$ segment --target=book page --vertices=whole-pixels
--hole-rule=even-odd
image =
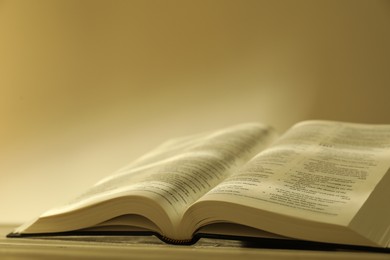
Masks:
[[[96,184],[93,188],[65,206],[47,212],[44,216],[59,214],[123,196],[139,196],[153,200],[166,211],[172,222],[178,221],[185,209],[200,197],[228,176],[232,170],[241,166],[275,139],[275,131],[269,127],[261,124],[254,123],[236,126],[218,131],[170,141],[126,167]],[[128,212],[134,214],[138,212]]]
[[[347,225],[366,200],[372,191],[390,167],[390,125],[368,125],[323,121],[308,121],[297,124],[288,131],[275,143],[268,149],[260,153],[242,168],[217,186],[201,199],[201,201],[214,200],[227,201],[297,218],[343,225]]]

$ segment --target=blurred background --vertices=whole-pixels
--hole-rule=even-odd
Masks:
[[[390,123],[390,1],[365,0],[317,1],[252,1],[248,0],[202,1],[163,1],[141,0],[128,1],[20,0],[0,0],[0,223],[21,223],[79,194],[103,177],[120,168],[167,139],[249,121],[258,121],[273,125],[281,133],[297,121],[308,119],[325,119],[369,123]]]

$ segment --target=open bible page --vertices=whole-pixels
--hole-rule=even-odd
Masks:
[[[125,196],[143,197],[155,202],[167,213],[173,225],[180,220],[185,209],[203,195],[241,166],[275,139],[275,133],[273,129],[262,124],[252,123],[239,125],[218,131],[170,141],[109,177],[101,181],[84,194],[64,206],[46,212],[42,217],[54,216],[98,204],[102,202]],[[138,214],[136,209],[128,208],[128,214]]]
[[[256,156],[238,171],[218,185],[202,198],[200,203],[204,201],[225,201],[295,218],[339,225],[347,225],[351,220],[390,167],[390,125],[369,125],[324,121],[308,121],[297,124],[288,131],[275,143],[269,148]]]

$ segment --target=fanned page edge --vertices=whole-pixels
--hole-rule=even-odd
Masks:
[[[198,144],[198,142],[195,142],[196,152],[198,152],[199,144],[201,148],[205,145],[206,149],[206,152],[213,149],[219,152],[225,149],[216,149],[220,146],[226,142],[231,146],[230,149],[236,149],[238,144],[242,146],[237,152],[239,151],[237,160],[241,161],[246,157],[251,158],[249,151],[253,152],[260,147],[264,147],[275,138],[276,132],[272,127],[261,123],[247,123],[245,124],[241,124],[214,131],[209,131],[204,140]],[[118,192],[114,194],[109,193],[108,196],[100,196],[102,193],[92,193],[91,197],[85,197],[77,198],[72,202],[64,206],[48,210],[34,221],[27,223],[16,229],[16,233],[35,233],[47,232],[37,229],[26,232],[24,232],[42,219],[49,219],[53,216],[59,216],[68,214],[70,212],[75,212],[87,208],[92,208],[97,204],[103,203],[109,199],[114,199]],[[179,138],[179,143],[186,142],[192,138]],[[60,228],[51,232],[62,232],[68,230]],[[97,183],[106,183],[107,178],[99,182]],[[254,137],[260,141],[253,143]],[[240,140],[240,142],[235,143],[231,140]],[[171,233],[165,230],[164,234],[168,234]],[[135,214],[130,212],[121,214]],[[81,226],[74,229],[76,230],[82,228]],[[102,195],[107,195],[104,190]],[[215,146],[209,146],[211,140],[211,143]],[[175,235],[169,234],[173,237],[177,237]],[[244,154],[239,154],[244,150]],[[236,155],[233,151],[231,155]],[[120,189],[120,193],[125,192]],[[203,136],[198,134],[196,137]],[[161,149],[161,145],[160,148],[158,146],[157,150]],[[227,140],[222,143],[221,140]],[[251,147],[247,147],[249,143]],[[180,155],[182,153],[179,148]],[[108,177],[109,181],[112,177]],[[147,154],[147,161],[149,157]],[[115,189],[117,192],[119,189]],[[153,156],[153,151],[151,153]]]
[[[361,127],[365,129],[375,128],[376,130],[376,125],[368,124],[347,123],[341,122],[327,121],[317,120],[313,120],[311,121],[304,121],[296,124],[296,125],[301,126],[303,126],[307,124],[323,124],[333,126],[333,125],[353,127]],[[345,221],[340,223],[341,222],[334,223],[329,221],[329,224],[334,224],[341,225],[347,227],[351,220],[355,214],[351,214],[351,217],[349,218]],[[382,243],[379,245],[378,241],[373,240],[372,242],[376,244],[381,247],[386,247],[386,244]],[[384,127],[386,127],[381,130],[384,130],[389,131],[387,130],[390,126],[390,125],[379,125],[378,124],[379,128]],[[371,243],[359,243],[364,245],[371,246]],[[379,168],[383,170],[384,166],[389,167],[386,165],[382,165],[383,167]],[[370,192],[373,192],[371,191],[376,189],[373,187]],[[378,183],[381,181],[377,179]],[[383,156],[382,152],[380,156]],[[383,159],[381,159],[381,162],[383,162]],[[329,241],[327,242],[331,243],[333,242]],[[297,126],[293,126],[292,128],[296,127]],[[327,223],[328,221],[324,222]],[[360,206],[359,209],[361,208]],[[359,236],[361,235],[360,233]]]

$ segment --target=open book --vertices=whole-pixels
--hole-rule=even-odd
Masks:
[[[390,191],[390,125],[374,125],[315,120],[299,122],[279,137],[270,126],[257,123],[242,124],[224,129],[169,141],[134,162],[102,180],[79,197],[65,205],[48,211],[35,220],[16,229],[9,237],[34,235],[63,234],[70,232],[117,232],[125,234],[153,233],[166,242],[184,244],[194,242],[201,236],[259,237],[300,240],[384,248],[390,248],[390,209],[389,205]]]

